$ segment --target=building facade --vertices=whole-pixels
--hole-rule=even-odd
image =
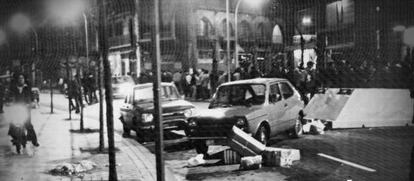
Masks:
[[[227,67],[226,45],[227,41],[226,14],[226,1],[220,0],[172,0],[163,2],[161,9],[161,42],[162,70],[175,71],[181,70],[186,71],[190,68],[196,69],[201,68],[212,70],[214,65],[219,70],[225,71]],[[110,6],[113,12],[109,14],[109,39],[110,53],[109,57],[114,75],[137,75],[141,72],[150,71],[152,63],[151,55],[151,26],[153,22],[152,0],[131,0],[129,1],[120,1]],[[237,0],[230,0],[230,23],[231,67],[233,71],[236,64],[234,57],[236,46],[240,55],[238,61],[249,60],[251,65],[256,65],[263,69],[267,68],[265,61],[270,60],[281,51],[283,51],[284,41],[282,32],[286,26],[283,20],[275,18],[271,19],[265,14],[266,4],[260,4],[256,8],[242,2],[239,9],[237,25],[238,29],[238,45],[235,45],[235,11]]]
[[[385,0],[366,0],[362,1],[350,0],[314,0],[310,1],[296,0],[298,2],[292,5],[289,12],[285,14],[290,32],[290,36],[291,40],[288,44],[287,51],[298,51],[294,57],[297,64],[303,59],[305,63],[310,60],[325,66],[327,62],[332,62],[345,60],[353,64],[359,64],[364,61],[374,64],[375,66],[387,64],[389,62],[401,61],[405,59],[409,45],[404,44],[403,36],[404,32],[407,28],[414,27],[414,14],[412,10],[414,7],[414,1],[406,0],[389,1]],[[301,58],[301,43],[299,38],[301,33],[309,40],[304,42],[305,57]]]

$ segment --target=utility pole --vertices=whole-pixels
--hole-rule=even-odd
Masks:
[[[160,71],[161,61],[160,38],[160,8],[161,0],[154,0],[154,23],[152,27],[151,35],[152,49],[152,69],[154,77],[153,82],[154,107],[153,117],[155,124],[155,128],[156,138],[155,143],[156,161],[157,181],[165,181],[165,174],[163,152],[164,147],[163,138],[163,133],[162,114],[162,110],[160,102],[160,89],[161,75]]]
[[[108,180],[113,181],[117,181],[116,160],[115,148],[114,137],[113,110],[112,90],[110,65],[108,59],[108,52],[106,30],[106,9],[104,0],[98,1],[99,15],[99,39],[100,51],[102,56],[104,75],[105,96],[106,104],[107,127],[108,145],[109,167],[109,176]]]
[[[228,82],[232,81],[231,80],[231,71],[230,67],[231,65],[230,48],[230,13],[229,11],[230,7],[229,0],[226,0],[226,25],[227,43],[227,66],[228,78]]]

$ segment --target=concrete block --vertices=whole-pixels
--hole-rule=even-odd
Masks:
[[[271,147],[267,147],[262,154],[263,160],[263,165],[266,166],[273,166],[290,167],[293,163],[293,161],[297,161],[300,160],[300,151],[296,149],[276,148]]]
[[[240,168],[238,169],[242,170],[246,170],[259,169],[262,167],[262,156],[260,155],[256,155],[258,156],[242,157],[241,159]]]

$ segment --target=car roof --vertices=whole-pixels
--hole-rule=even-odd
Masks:
[[[134,88],[139,87],[148,87],[153,86],[153,83],[145,83],[141,84],[138,84],[134,86]],[[161,84],[159,85],[164,86],[172,86],[175,84],[168,82],[161,82]]]
[[[221,84],[224,86],[228,85],[245,84],[265,84],[273,82],[287,81],[286,79],[280,78],[256,78],[254,79],[238,80],[236,81],[228,82]]]

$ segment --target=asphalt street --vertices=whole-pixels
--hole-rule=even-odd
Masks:
[[[276,168],[264,167],[258,170],[246,171],[239,171],[239,165],[225,165],[218,159],[207,160],[207,165],[195,167],[188,167],[187,160],[196,155],[195,151],[184,136],[183,132],[165,132],[165,154],[166,164],[170,165],[175,173],[187,180],[276,180],[325,180],[329,181],[344,180],[408,180],[411,151],[414,143],[414,127],[388,127],[386,128],[371,128],[351,129],[331,130],[322,135],[305,135],[298,139],[290,139],[285,135],[281,135],[271,140],[269,146],[276,147],[287,147],[301,150],[301,161],[297,162],[290,168]],[[85,121],[97,121],[98,117],[98,104],[85,108]],[[122,125],[118,119],[119,115],[119,108],[123,101],[118,99],[113,102],[114,107],[115,131],[122,132]],[[200,112],[207,108],[208,103],[204,102],[193,102]],[[67,103],[63,100],[55,101],[55,107],[59,109],[67,108]],[[152,152],[155,146],[154,142],[140,142]],[[217,146],[211,146],[209,152],[214,153],[223,149],[223,147]]]

